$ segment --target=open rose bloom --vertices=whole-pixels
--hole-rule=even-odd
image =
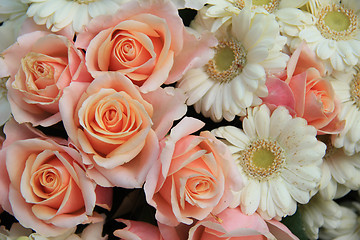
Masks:
[[[333,88],[329,80],[325,78],[325,70],[323,64],[317,60],[315,55],[305,44],[301,44],[297,50],[292,55],[287,65],[287,70],[286,75],[279,78],[273,77],[268,77],[266,84],[269,90],[269,95],[263,99],[264,103],[268,105],[270,109],[280,105],[287,107],[290,113],[307,120],[308,124],[313,126],[318,130],[318,134],[338,134],[344,127],[344,121],[340,121],[338,117],[340,110],[340,103],[336,96]]]
[[[247,215],[241,212],[240,208],[233,209],[229,208],[215,216],[210,216],[203,220],[196,223],[190,230],[188,240],[240,240],[263,240],[267,239],[274,240],[294,240],[298,239],[285,225],[275,220],[264,220],[256,212],[252,215]]]
[[[141,187],[151,166],[157,158],[159,150],[159,140],[165,135],[172,125],[173,121],[183,116],[186,110],[185,98],[182,92],[169,88],[164,89],[160,88],[153,92],[146,94],[142,94],[137,87],[126,77],[119,73],[107,73],[94,79],[92,83],[72,83],[70,87],[66,89],[60,102],[60,110],[65,128],[70,139],[77,148],[84,152],[83,162],[87,167],[87,174],[102,186],[117,186],[128,188]]]
[[[20,36],[17,40],[17,42],[1,53],[4,58],[0,67],[8,70],[6,75],[0,77],[5,77],[9,74],[9,79],[6,84],[8,92],[8,99],[11,107],[11,111],[16,121],[20,123],[29,122],[34,125],[49,126],[61,121],[58,104],[64,88],[74,81],[92,81],[90,74],[86,71],[83,53],[74,46],[72,41],[63,36],[48,33],[46,32],[36,31]]]
[[[0,154],[0,165],[1,173],[0,177],[1,195],[1,204],[6,211],[14,215],[24,227],[31,228],[40,234],[46,236],[56,236],[64,233],[75,227],[79,224],[100,220],[93,212],[97,199],[97,193],[102,193],[101,199],[107,199],[107,205],[104,201],[102,206],[106,205],[109,210],[112,199],[111,189],[103,191],[97,189],[96,184],[86,176],[85,170],[81,164],[81,154],[76,150],[59,143],[26,126],[17,124],[15,121],[9,121],[5,127],[5,132],[7,136]]]
[[[101,73],[111,71],[120,72],[128,77],[137,85],[141,86],[141,91],[146,92],[155,90],[163,83],[169,84],[179,80],[185,70],[197,64],[203,64],[208,61],[211,53],[209,47],[215,44],[216,40],[210,37],[201,39],[197,38],[186,30],[175,6],[170,1],[158,0],[153,1],[131,1],[123,6],[117,13],[111,16],[102,16],[92,20],[84,32],[80,33],[76,41],[76,45],[81,48],[86,49],[86,64],[90,73],[95,77],[99,76]]]
[[[240,190],[242,186],[242,180],[238,173],[230,153],[224,144],[218,140],[209,132],[202,132],[200,136],[188,135],[198,130],[204,125],[201,121],[191,118],[184,118],[181,122],[172,129],[170,135],[161,141],[161,152],[159,158],[151,170],[145,184],[145,192],[148,203],[156,208],[156,219],[161,223],[172,226],[176,226],[180,223],[191,224],[193,219],[202,220],[211,213],[216,214],[220,212],[230,205],[233,196],[232,191]]]

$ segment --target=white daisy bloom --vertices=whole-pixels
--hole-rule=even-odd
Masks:
[[[360,188],[360,153],[356,154],[350,156],[345,154],[342,148],[336,148],[331,144],[330,140],[330,136],[323,135],[318,137],[327,145],[326,153],[323,160],[322,173],[322,179],[320,183],[320,188],[319,192],[324,199],[330,199],[328,200],[336,199],[342,197],[347,194],[351,190],[356,190]]]
[[[352,202],[350,206],[344,206],[336,205],[336,211],[341,213],[340,223],[337,227],[325,226],[320,229],[320,239],[327,240],[360,240],[360,204],[357,202]]]
[[[336,228],[340,226],[342,214],[342,211],[339,211],[339,207],[337,203],[332,200],[324,199],[317,193],[306,205],[300,205],[299,208],[300,213],[305,232],[307,236],[310,240],[314,240],[319,238],[319,229],[322,227],[332,228]]]
[[[306,204],[310,199],[318,190],[321,177],[321,169],[322,159],[325,153],[326,145],[316,139],[316,130],[313,126],[307,125],[306,119],[300,118],[292,118],[287,109],[283,107],[277,107],[271,115],[269,109],[265,104],[258,107],[252,108],[248,110],[248,116],[243,119],[243,130],[232,126],[221,127],[212,131],[217,137],[222,138],[229,147],[243,177],[245,186],[241,191],[237,202],[234,202],[233,207],[240,205],[243,212],[250,215],[257,211],[263,218],[268,219],[274,218],[279,219],[285,216],[294,214],[297,208],[297,203]]]
[[[292,51],[304,40],[309,46],[324,63],[329,74],[334,70],[339,71],[344,71],[354,66],[358,63],[360,56],[360,47],[359,12],[360,6],[358,1],[348,0],[336,1],[329,1],[333,4],[320,4],[319,8],[313,11],[315,15],[305,11],[301,12],[297,11],[297,14],[292,14],[292,21],[296,23],[304,22],[304,25],[298,25],[298,32],[294,31],[289,34],[290,37],[297,37],[289,44]],[[282,22],[290,13],[285,13],[285,8],[282,13],[277,12],[278,19]],[[282,31],[284,34],[288,34],[289,30],[287,29],[288,32]],[[291,30],[295,30],[293,27]]]
[[[233,120],[236,115],[244,116],[248,107],[258,105],[262,103],[260,97],[264,97],[268,94],[267,89],[265,84],[267,72],[278,71],[284,69],[289,58],[286,54],[282,53],[281,50],[285,44],[286,39],[279,34],[279,28],[277,23],[272,15],[258,14],[251,19],[251,14],[247,9],[243,9],[240,13],[232,18],[232,24],[227,28],[224,26],[214,33],[219,39],[219,43],[215,48],[215,55],[206,65],[200,68],[190,69],[179,82],[178,87],[184,90],[188,97],[187,101],[187,105],[194,105],[196,111],[211,119],[216,122],[220,121],[224,118],[228,121]],[[204,29],[211,24],[201,19],[195,19],[195,28],[199,29],[201,24],[205,24]]]
[[[29,5],[22,3],[22,0],[0,0],[0,22],[4,23],[0,26],[0,34],[1,38],[0,45],[0,53],[15,42],[19,34],[19,32],[23,24],[27,17],[26,12]]]
[[[360,152],[360,71],[353,69],[347,72],[337,72],[333,73],[333,79],[330,81],[334,89],[337,96],[341,103],[341,111],[338,116],[340,120],[345,120],[345,125],[343,130],[338,134],[332,136],[332,140],[333,144],[336,148],[344,148],[344,152],[348,155],[352,155],[356,153]]]
[[[2,22],[8,20],[12,20],[25,15],[26,12],[28,7],[28,4],[23,3],[23,0],[0,0],[0,22]]]
[[[56,32],[70,25],[75,32],[81,32],[91,19],[100,15],[109,15],[115,13],[126,0],[24,0],[31,4],[30,5],[27,14],[29,17],[33,17],[34,21],[39,25],[46,25],[47,28],[54,32]]]
[[[246,7],[251,8],[252,16],[258,13],[269,14],[276,13],[280,9],[286,8],[288,11],[290,7],[291,8],[299,8],[303,6],[311,6],[316,5],[319,0],[263,0],[207,0],[208,6],[205,15],[210,18],[215,18],[214,26],[213,30],[220,26],[226,22],[231,19],[232,15],[238,15],[242,9]],[[327,1],[332,1],[330,0],[324,0]]]

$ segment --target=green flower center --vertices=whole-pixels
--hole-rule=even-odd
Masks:
[[[217,70],[222,71],[220,72],[225,71],[231,67],[232,63],[235,59],[235,56],[233,51],[230,47],[226,46],[222,48],[219,48],[215,54],[214,58],[214,62],[216,66]]]
[[[333,4],[335,5],[330,6],[326,6],[320,10],[318,14],[318,18],[317,27],[321,33],[323,37],[334,40],[338,41],[343,40],[348,40],[353,38],[358,29],[358,20],[357,15],[354,14],[353,10],[342,8],[344,7]]]
[[[243,167],[244,172],[250,177],[260,180],[268,179],[272,176],[276,176],[281,170],[285,162],[285,154],[284,150],[280,147],[276,141],[260,139],[253,142],[242,152],[242,156],[239,160],[239,164]]]
[[[214,58],[209,61],[207,65],[205,65],[205,69],[210,78],[215,81],[224,82],[228,82],[232,80],[236,76],[242,72],[242,70],[246,63],[246,52],[244,48],[241,43],[234,40],[230,40],[228,41],[220,41],[218,45],[214,48],[215,52]]]
[[[332,11],[327,13],[324,18],[325,24],[332,30],[340,32],[340,31],[344,31],[348,29],[351,23],[350,24],[350,20],[347,15],[343,12],[336,11]]]

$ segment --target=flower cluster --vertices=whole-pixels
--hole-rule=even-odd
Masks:
[[[181,240],[230,239],[360,239],[360,234],[360,124],[360,6],[356,0],[270,0],[266,1],[246,0],[76,0],[0,0],[0,131],[0,239],[68,239],[147,239]]]

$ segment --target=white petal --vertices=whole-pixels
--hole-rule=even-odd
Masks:
[[[244,213],[250,215],[252,215],[257,209],[259,205],[261,196],[260,195],[260,188],[259,184],[257,180],[250,180],[241,193],[241,209],[242,207]]]

